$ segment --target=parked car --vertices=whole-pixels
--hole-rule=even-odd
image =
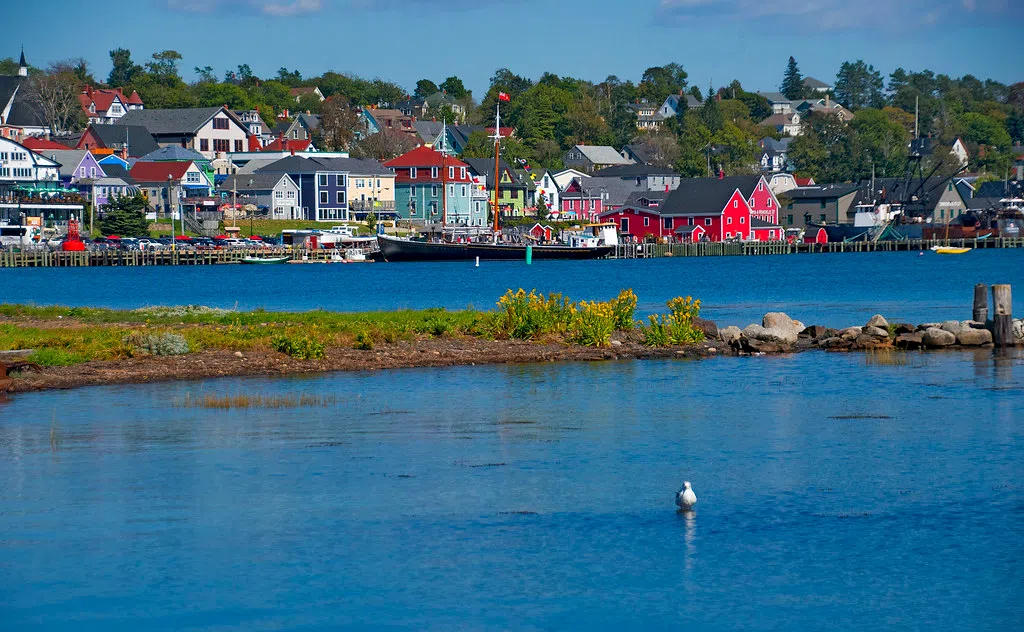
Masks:
[[[140,250],[160,250],[165,247],[163,243],[161,243],[157,240],[149,238],[140,238],[138,241],[138,246]]]

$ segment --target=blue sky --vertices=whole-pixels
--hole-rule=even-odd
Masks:
[[[99,78],[110,72],[109,49],[128,47],[139,64],[157,50],[174,49],[183,54],[182,73],[190,81],[193,67],[211,65],[218,74],[247,62],[259,76],[273,75],[281,65],[310,76],[329,70],[392,80],[411,90],[423,76],[439,82],[456,73],[479,98],[496,68],[505,67],[534,79],[545,71],[599,81],[612,74],[637,82],[646,67],[676,61],[687,69],[691,82],[706,90],[709,81],[722,86],[737,77],[748,90],[776,90],[790,54],[796,57],[803,73],[832,83],[841,61],[862,59],[887,74],[895,68],[928,69],[953,76],[969,74],[1010,83],[1024,79],[1016,69],[1018,32],[1024,22],[1018,0],[610,0],[250,0],[140,0],[115,4],[96,12],[83,11],[81,2],[54,0],[41,4],[21,2],[5,8],[10,23],[37,24],[42,10],[57,17],[43,27],[20,30],[29,62],[37,66],[68,57],[84,57]],[[19,33],[12,33],[0,57],[18,57]]]

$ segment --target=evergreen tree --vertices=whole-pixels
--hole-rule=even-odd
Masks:
[[[118,48],[109,52],[113,67],[108,77],[107,83],[113,87],[119,87],[128,85],[137,74],[143,70],[131,60],[131,53],[128,49]]]
[[[793,100],[799,99],[803,97],[805,91],[802,77],[795,58],[791,56],[788,61],[783,81],[780,87],[782,94],[787,98]]]
[[[704,124],[711,133],[714,134],[721,130],[724,124],[724,119],[716,96],[710,84],[708,94],[701,109],[701,117]]]
[[[111,203],[105,206],[105,214],[100,223],[101,232],[105,235],[114,235],[126,237],[148,237],[148,224],[145,218],[145,211],[148,205],[146,197],[140,193],[130,196],[116,196]]]

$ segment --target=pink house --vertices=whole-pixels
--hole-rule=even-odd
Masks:
[[[560,195],[559,219],[582,219],[592,221],[596,219],[598,215],[604,211],[602,196],[600,190],[594,190],[582,184],[580,178],[574,178]]]

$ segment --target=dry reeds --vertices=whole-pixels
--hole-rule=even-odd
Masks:
[[[183,400],[176,401],[175,406],[181,408],[195,408],[229,410],[234,409],[276,409],[325,407],[337,405],[337,397],[333,395],[323,396],[312,394],[272,396],[250,395],[246,394],[224,395],[209,394],[193,397],[189,392]]]
[[[865,355],[865,364],[871,366],[905,366],[909,364],[909,360],[906,352],[888,347],[867,349]]]

